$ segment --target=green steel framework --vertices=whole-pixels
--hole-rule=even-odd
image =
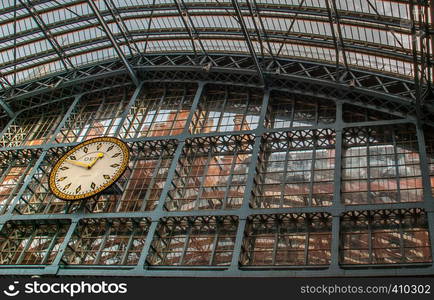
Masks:
[[[5,214],[0,217],[2,227],[7,221],[17,221],[70,220],[71,224],[52,264],[45,266],[31,266],[3,265],[0,269],[0,274],[41,275],[100,275],[123,276],[356,276],[409,275],[432,275],[434,271],[432,264],[419,268],[411,268],[411,264],[394,268],[371,267],[349,270],[339,267],[339,226],[341,214],[346,211],[357,210],[366,210],[422,208],[427,212],[430,233],[434,232],[434,203],[431,193],[428,165],[422,126],[415,117],[408,116],[402,119],[351,123],[345,123],[342,118],[342,100],[336,101],[336,122],[330,125],[309,127],[305,129],[332,128],[336,131],[336,165],[334,177],[335,185],[333,204],[328,207],[312,207],[261,209],[254,209],[249,206],[249,200],[253,184],[262,135],[267,132],[290,131],[294,128],[280,129],[266,129],[264,123],[271,91],[276,89],[265,88],[263,97],[258,128],[250,131],[192,134],[187,131],[205,86],[215,82],[197,81],[198,86],[185,128],[181,135],[168,137],[177,141],[178,143],[159,202],[155,210],[147,212],[89,213],[82,210],[69,214],[39,214],[19,215],[13,214],[13,210],[37,168],[49,151],[59,151],[60,147],[69,147],[78,143],[57,144],[52,142],[55,136],[66,121],[82,94],[77,95],[48,143],[40,146],[25,146],[2,148],[2,153],[24,153],[36,155],[37,162]],[[389,124],[414,124],[417,129],[422,176],[424,188],[424,201],[420,203],[404,203],[345,206],[340,201],[342,130],[347,127],[371,126]],[[175,172],[176,165],[180,157],[186,138],[197,137],[235,135],[248,133],[255,136],[242,208],[234,210],[216,210],[169,212],[162,209]],[[247,216],[258,214],[293,213],[307,213],[309,212],[326,212],[332,215],[332,230],[331,265],[325,269],[293,269],[289,268],[264,270],[241,270],[238,265]],[[174,267],[174,269],[158,269],[146,267],[145,262],[159,219],[163,217],[190,216],[238,216],[239,222],[231,266],[226,270],[215,269],[214,267]],[[137,266],[66,266],[62,265],[61,258],[79,221],[86,217],[96,218],[142,217],[151,219],[149,231]],[[143,86],[144,81],[135,90],[122,116],[123,121],[129,109],[133,105]],[[130,143],[168,139],[159,137],[144,137],[125,140]],[[434,241],[431,237],[431,250],[434,255]],[[115,130],[118,136],[121,125]]]

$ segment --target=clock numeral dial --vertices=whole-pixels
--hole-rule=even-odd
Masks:
[[[126,167],[129,157],[128,147],[121,141],[115,138],[105,137],[100,138],[96,138],[95,141],[88,140],[76,146],[66,154],[56,163],[50,176],[50,187],[54,194],[62,199],[69,200],[75,200],[87,198],[103,191],[116,181],[122,174]]]

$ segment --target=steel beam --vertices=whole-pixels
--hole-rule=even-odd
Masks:
[[[244,20],[244,18],[240,8],[237,0],[231,0],[237,16],[238,18],[238,22],[240,25],[242,31],[251,56],[254,61],[256,69],[260,78],[262,84],[265,85],[266,81],[260,64],[254,47],[248,30]]]
[[[115,51],[127,70],[132,80],[136,86],[139,86],[139,80],[136,73],[133,68],[130,64],[125,55],[120,47],[111,31],[93,0],[87,0],[88,5],[89,5],[99,22],[111,43]]]
[[[66,70],[70,68],[75,69],[75,67],[71,61],[50,31],[50,30],[46,25],[36,10],[33,6],[30,0],[27,3],[26,0],[19,0],[22,6],[24,6],[40,29],[40,30],[53,48],[56,54],[57,54]]]

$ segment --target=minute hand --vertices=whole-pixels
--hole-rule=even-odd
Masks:
[[[65,160],[66,162],[79,166],[83,167],[88,168],[88,165],[84,163],[77,161],[69,160]]]

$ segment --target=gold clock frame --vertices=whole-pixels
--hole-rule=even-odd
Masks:
[[[75,146],[66,153],[60,158],[57,161],[51,171],[49,177],[49,187],[51,191],[56,197],[61,199],[70,201],[81,200],[88,198],[100,193],[108,188],[116,182],[122,175],[125,171],[129,162],[130,152],[129,154],[129,149],[125,142],[117,138],[113,137],[97,137],[85,141]],[[119,169],[112,179],[97,189],[91,192],[81,195],[69,195],[62,192],[56,187],[55,175],[57,172],[61,164],[73,153],[79,149],[87,145],[92,144],[97,142],[111,142],[116,144],[120,147],[123,154],[125,158],[122,163]]]

